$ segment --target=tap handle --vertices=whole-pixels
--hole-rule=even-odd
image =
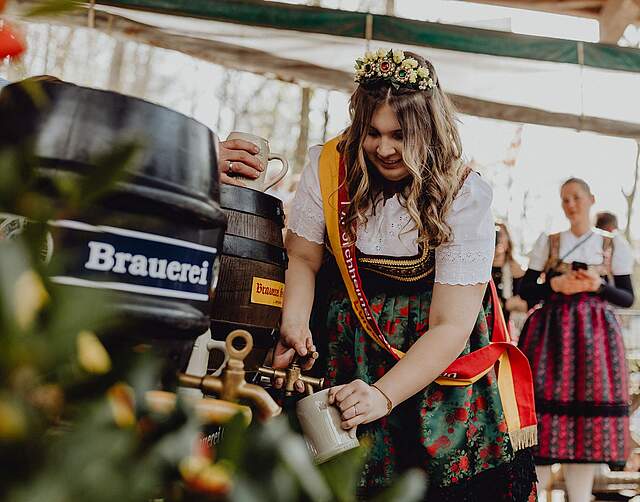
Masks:
[[[243,361],[245,358],[251,351],[253,347],[253,340],[250,334],[244,330],[238,329],[231,332],[227,337],[225,342],[227,351],[229,355],[229,358]],[[238,345],[242,348],[237,348],[236,345]]]
[[[293,358],[290,364],[291,367],[296,366],[303,366],[307,361],[311,359],[315,360],[319,358],[319,354],[316,350],[312,352],[308,352],[306,356],[300,356],[296,353]]]
[[[324,378],[318,378],[306,376],[301,376],[300,379],[305,385],[305,391],[307,395],[311,395],[314,391],[321,390],[324,386]]]

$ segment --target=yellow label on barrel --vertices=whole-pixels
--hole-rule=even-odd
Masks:
[[[253,277],[251,296],[251,303],[273,306],[281,308],[283,303],[284,283],[264,278],[257,277]]]

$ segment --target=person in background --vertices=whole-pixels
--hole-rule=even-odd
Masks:
[[[596,214],[596,228],[598,228],[613,234],[619,231],[617,216],[613,213],[608,211],[601,211]],[[640,471],[640,448],[634,448],[626,462],[624,471],[636,472]]]
[[[512,312],[518,312],[523,313],[527,311],[527,304],[518,294],[519,283],[524,275],[524,271],[513,255],[513,244],[506,224],[500,222],[496,224],[496,245],[492,268],[492,277],[497,288],[504,311],[505,321],[509,324]]]
[[[546,488],[550,479],[552,463],[563,463],[569,502],[590,502],[596,465],[606,463],[616,467],[623,467],[629,452],[629,398],[625,354],[621,329],[611,304],[621,307],[630,307],[634,300],[631,276],[634,261],[628,245],[622,236],[605,233],[591,226],[590,211],[595,199],[587,183],[580,178],[570,178],[562,184],[560,193],[563,210],[570,224],[569,229],[559,233],[539,236],[531,252],[529,267],[520,285],[520,295],[531,304],[542,303],[529,317],[521,333],[518,345],[530,360],[533,374],[539,429],[539,444],[535,452],[540,488]],[[545,281],[540,277],[544,271]]]
[[[618,229],[618,221],[616,216],[613,212],[603,211],[596,214],[596,228],[612,233],[615,233]]]

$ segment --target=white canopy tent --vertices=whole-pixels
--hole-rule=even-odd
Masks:
[[[128,6],[118,7],[100,2],[87,10],[54,18],[51,22],[77,26],[92,26],[102,31],[159,47],[173,49],[195,57],[229,67],[273,76],[286,81],[348,91],[352,88],[352,69],[354,60],[368,48],[401,47],[423,54],[434,63],[444,88],[451,94],[461,112],[477,116],[587,130],[617,136],[640,138],[640,101],[636,96],[640,83],[640,50],[509,34],[378,16],[257,1],[229,2],[208,2],[212,4],[228,4],[228,10],[194,11],[203,1],[173,2],[154,0],[104,2]],[[358,39],[350,24],[359,23],[364,18],[364,38]],[[376,36],[387,39],[419,41],[421,45],[375,40]],[[375,21],[385,28],[378,33],[369,26]],[[336,30],[331,30],[331,21],[336,21]],[[332,31],[341,35],[326,34]]]

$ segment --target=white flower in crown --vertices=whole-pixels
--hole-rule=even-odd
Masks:
[[[406,58],[402,63],[403,68],[412,69],[417,68],[419,65],[417,61],[413,58]]]
[[[416,71],[412,70],[409,70],[409,83],[414,84],[417,82],[417,75]]]
[[[392,51],[393,59],[394,63],[399,64],[405,59],[405,56],[403,51],[399,50],[394,50]]]
[[[428,69],[422,66],[421,66],[415,71],[417,71],[418,77],[423,78],[425,79],[429,77],[430,73]]]
[[[376,52],[376,56],[379,58],[383,58],[387,55],[388,51],[382,48],[379,48]]]

